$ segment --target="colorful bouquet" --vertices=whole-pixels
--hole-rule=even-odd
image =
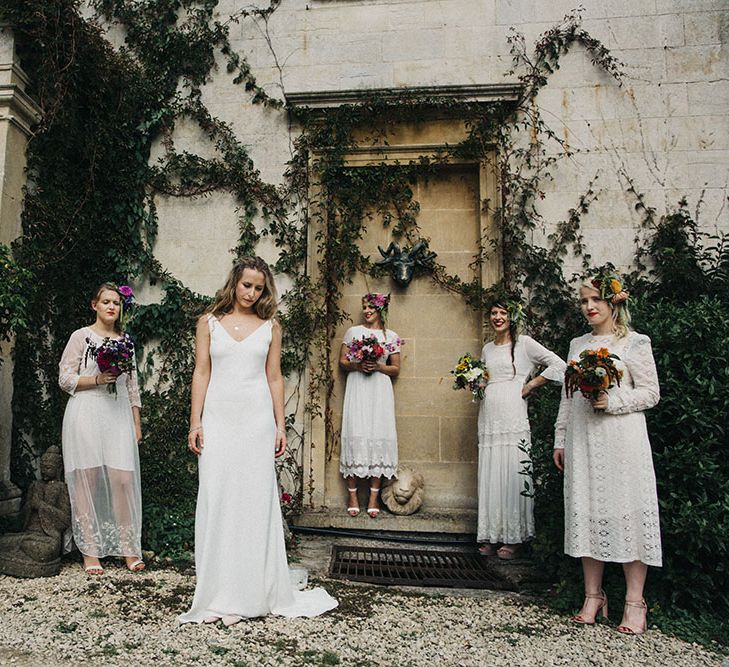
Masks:
[[[469,389],[475,399],[483,400],[484,394],[484,386],[489,378],[488,372],[480,360],[467,353],[460,358],[455,368],[451,372],[455,379],[453,385],[453,389],[457,390],[462,389]]]
[[[578,389],[587,399],[597,399],[601,392],[606,392],[617,383],[619,387],[623,372],[615,366],[614,360],[620,360],[617,355],[610,353],[606,347],[595,350],[589,349],[581,351],[579,360],[570,360],[565,372],[565,390],[568,397],[574,394]]]
[[[134,341],[128,334],[124,334],[119,338],[105,337],[100,345],[96,345],[91,339],[86,338],[87,348],[85,358],[85,365],[89,355],[95,360],[102,373],[109,371],[117,375],[134,370]],[[116,383],[107,385],[109,393],[117,394]]]
[[[386,353],[391,354],[397,352],[397,346],[401,341],[398,339],[397,343],[380,342],[373,334],[369,336],[364,336],[360,339],[354,339],[349,345],[346,354],[347,361],[353,362],[376,361]]]

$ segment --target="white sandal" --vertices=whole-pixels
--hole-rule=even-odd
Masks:
[[[361,511],[359,506],[354,506],[352,507],[348,507],[347,510],[348,514],[352,517],[355,517],[359,515]],[[353,493],[357,493],[357,487],[353,488],[347,488],[348,492]]]
[[[373,508],[368,508],[367,513],[371,519],[376,519],[379,514],[381,510],[377,507]],[[380,488],[374,488],[370,487],[370,495],[375,491],[379,496]]]
[[[130,564],[127,564],[127,569],[132,572],[137,572],[141,571],[145,569],[146,565],[142,559],[138,558]]]

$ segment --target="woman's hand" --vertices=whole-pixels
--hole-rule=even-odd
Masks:
[[[360,366],[362,371],[368,374],[375,372],[380,370],[380,365],[375,361],[371,361],[367,360],[361,362]]]
[[[277,458],[283,455],[285,451],[287,442],[286,435],[285,431],[277,428],[276,432],[275,449],[275,457]]]
[[[140,444],[143,438],[141,428],[139,425],[135,424],[135,435],[137,443],[138,444]]]
[[[564,472],[565,450],[562,448],[557,448],[553,450],[553,460],[559,472]]]
[[[531,380],[522,386],[521,395],[522,399],[528,398],[532,393],[535,388]]]
[[[608,406],[608,396],[606,392],[600,392],[597,399],[590,399],[592,406],[595,410],[606,410]]]
[[[95,383],[100,386],[101,385],[107,385],[116,383],[119,376],[117,372],[109,370],[104,372],[97,375],[95,379]]]
[[[197,427],[190,430],[188,434],[188,447],[192,452],[198,456],[201,455],[203,448],[203,434],[202,427]]]

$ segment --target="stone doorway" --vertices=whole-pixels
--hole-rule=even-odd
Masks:
[[[475,525],[477,457],[476,422],[478,407],[464,392],[453,392],[450,370],[464,352],[479,353],[485,336],[481,315],[473,311],[458,294],[450,293],[427,276],[416,277],[407,288],[397,287],[389,277],[378,278],[357,274],[351,285],[344,285],[341,305],[352,319],[342,324],[331,342],[334,388],[331,404],[333,431],[327,434],[322,419],[312,419],[305,448],[304,470],[309,472],[310,510],[297,520],[298,525],[427,532],[473,532]],[[384,512],[374,523],[364,513],[354,520],[345,513],[345,485],[339,474],[339,451],[337,438],[346,378],[336,365],[343,334],[348,327],[359,322],[362,294],[373,291],[392,293],[388,326],[405,341],[401,355],[401,373],[394,383],[400,461],[424,473],[427,488],[422,511],[410,517],[394,517]],[[449,274],[490,286],[500,277],[500,255],[495,250],[481,267],[472,263],[482,244],[496,239],[492,202],[496,202],[496,177],[492,160],[487,163],[451,160],[439,166],[435,172],[418,178],[413,187],[415,200],[421,205],[418,220],[422,238],[428,238],[430,247]],[[390,133],[386,148],[361,150],[348,156],[347,167],[387,163],[394,164],[436,154],[444,145],[459,142],[466,133],[462,120],[440,120],[400,127]],[[360,251],[374,260],[380,257],[377,245],[386,247],[393,238],[390,231],[374,216],[360,242]],[[324,444],[328,438],[334,445],[327,450]],[[309,266],[316,267],[315,256]]]

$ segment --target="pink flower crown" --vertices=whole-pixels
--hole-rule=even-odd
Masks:
[[[373,308],[379,311],[383,311],[388,309],[390,301],[390,294],[376,293],[368,293],[363,298],[364,301]]]

